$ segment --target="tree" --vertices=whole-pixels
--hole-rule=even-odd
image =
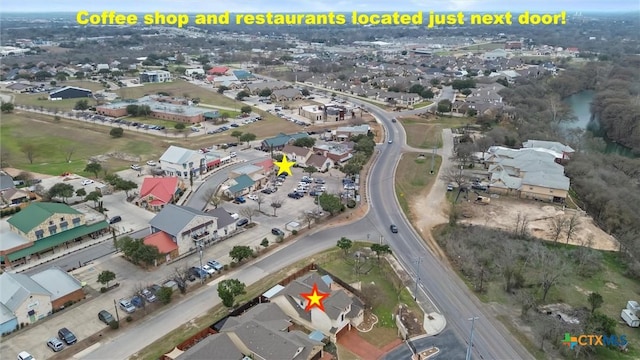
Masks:
[[[261,212],[261,205],[266,202],[266,198],[265,198],[264,194],[260,193],[257,193],[256,198],[255,200],[258,206],[257,212]]]
[[[337,196],[325,193],[323,193],[318,197],[319,204],[324,211],[328,211],[332,216],[341,211],[344,210],[344,206],[341,202],[340,198]]]
[[[273,216],[277,216],[277,209],[281,208],[284,202],[284,200],[282,199],[273,199],[270,204],[270,205],[273,209]]]
[[[534,256],[536,257],[537,263],[539,269],[540,285],[542,289],[542,295],[541,302],[545,302],[549,291],[553,286],[557,284],[560,279],[566,272],[566,263],[560,257],[558,254],[549,250],[542,245],[538,245],[533,250]]]
[[[262,246],[265,248],[267,248],[269,246],[269,242],[267,238],[263,238],[263,239],[260,244]]]
[[[446,182],[456,184],[458,189],[462,189],[466,187],[467,183],[467,178],[463,174],[462,169],[456,166],[452,166],[445,169],[442,173],[441,178]]]
[[[311,148],[315,145],[316,139],[311,137],[303,137],[305,138],[300,138],[294,141],[293,145],[296,146],[300,147]]]
[[[243,142],[247,143],[248,146],[250,142],[256,139],[256,135],[252,133],[245,133],[241,135],[239,139],[242,143]]]
[[[186,294],[186,286],[190,273],[189,267],[185,264],[183,266],[179,267],[178,266],[174,267],[174,279],[176,280],[179,290],[182,294]]]
[[[267,97],[271,96],[272,92],[272,90],[268,88],[266,88],[261,90],[260,89],[259,96],[262,97]]]
[[[311,224],[313,221],[318,219],[318,215],[316,212],[310,211],[304,211],[302,215],[305,221],[307,222],[308,228],[309,229],[311,228]]]
[[[226,91],[230,89],[226,86],[222,85],[218,87],[217,91],[219,94],[223,94]]]
[[[96,207],[98,206],[98,202],[102,195],[99,191],[92,191],[85,196],[85,201],[93,201],[94,203],[94,207]]]
[[[87,195],[86,190],[83,188],[79,188],[81,189],[76,190],[76,196],[81,197],[83,197]]]
[[[551,222],[553,238],[554,242],[557,242],[561,234],[564,230],[567,224],[567,218],[563,216],[556,216],[551,219]]]
[[[253,111],[252,110],[251,106],[247,105],[240,107],[241,114],[249,114]]]
[[[589,294],[587,299],[589,303],[590,307],[591,315],[595,312],[597,308],[601,307],[604,301],[602,295],[596,292],[593,292]]]
[[[308,174],[309,178],[310,177],[315,173],[318,172],[318,169],[314,166],[306,166],[303,171]]]
[[[74,187],[70,184],[61,183],[57,183],[50,188],[48,194],[50,198],[54,198],[58,197],[62,199],[64,203],[66,203],[66,199],[74,195]]]
[[[253,250],[248,246],[234,246],[229,253],[229,256],[237,262],[241,262],[243,260],[252,256],[253,252]]]
[[[184,123],[176,123],[174,126],[175,129],[179,131],[183,131],[186,127]]]
[[[0,111],[4,113],[10,113],[14,110],[14,106],[13,103],[6,102],[2,102],[0,106]]]
[[[212,205],[216,209],[222,202],[222,198],[218,196],[217,197],[217,192],[215,188],[210,188],[206,190],[202,196],[202,199],[208,204]]]
[[[239,142],[240,140],[240,138],[243,134],[243,132],[239,130],[234,130],[233,132],[232,130],[231,136],[237,139],[238,139]]]
[[[145,245],[142,239],[133,239],[130,237],[126,236],[117,240],[117,248],[121,250],[126,257],[135,264],[137,265],[141,263],[148,266],[153,265],[160,255],[157,246]]]
[[[29,161],[30,164],[34,164],[33,163],[35,157],[36,147],[34,144],[30,143],[23,143],[20,148],[21,150],[26,156]]]
[[[568,244],[570,240],[574,237],[576,233],[580,228],[580,219],[578,213],[576,212],[568,221],[566,228],[567,235],[566,240],[567,244]]]
[[[446,99],[438,102],[437,108],[437,112],[442,113],[450,112],[451,110],[451,101],[447,99]]]
[[[156,293],[156,295],[161,303],[166,305],[170,303],[172,298],[173,293],[173,289],[169,287],[161,287]]]
[[[236,96],[235,99],[241,101],[245,98],[250,96],[250,95],[247,91],[243,90],[236,94]]]
[[[102,170],[102,166],[100,163],[94,162],[90,162],[92,163],[87,164],[84,170],[84,172],[93,173],[96,178],[98,177],[98,173]]]
[[[383,255],[387,254],[391,254],[391,249],[389,245],[383,244],[372,244],[371,246],[371,250],[375,252],[377,257],[378,263],[380,260],[380,256]]]
[[[114,138],[120,138],[124,135],[124,131],[122,128],[118,127],[115,127],[110,130],[109,135]]]
[[[90,108],[90,106],[87,99],[81,99],[76,102],[74,106],[74,110],[79,110],[81,111],[86,110]]]
[[[109,282],[115,280],[116,276],[117,275],[113,272],[108,270],[105,270],[98,274],[98,282],[104,285],[108,288],[109,286]]]
[[[218,285],[218,294],[221,299],[223,303],[227,307],[232,307],[234,303],[235,297],[245,293],[245,284],[236,279],[229,279],[221,281]]]
[[[252,218],[258,214],[259,212],[257,209],[249,206],[248,206],[240,209],[239,214],[248,219],[250,224],[252,222]]]
[[[135,189],[137,189],[138,185],[134,182],[130,180],[126,180],[120,179],[115,185],[115,189],[124,191],[127,198],[129,197],[129,191]]]
[[[353,242],[349,239],[345,237],[343,237],[337,241],[337,247],[343,250],[344,251],[344,255],[347,256],[349,251],[353,245]]]

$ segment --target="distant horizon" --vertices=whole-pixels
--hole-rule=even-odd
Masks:
[[[566,11],[568,15],[577,12],[588,13],[629,13],[640,12],[640,2],[636,0],[620,0],[604,3],[600,0],[539,0],[533,4],[519,1],[493,0],[405,0],[396,2],[391,5],[385,0],[368,0],[354,1],[344,0],[322,1],[296,0],[255,0],[239,3],[222,2],[207,0],[166,0],[144,1],[117,0],[88,2],[76,0],[69,0],[62,2],[54,2],[42,0],[33,0],[28,2],[4,2],[3,7],[3,14],[33,14],[74,13],[84,9],[91,12],[113,11],[133,13],[166,12],[193,13],[219,13],[227,11],[235,13],[263,13],[267,12],[288,13],[316,13],[329,12],[342,13],[354,11],[365,12],[413,12],[417,11],[456,12],[507,12],[520,13],[527,11],[534,13],[548,13]]]

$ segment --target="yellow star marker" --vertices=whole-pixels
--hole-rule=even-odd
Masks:
[[[286,155],[283,155],[282,161],[273,163],[279,167],[277,175],[279,175],[283,173],[287,173],[288,175],[292,175],[291,168],[295,163],[295,161],[288,161]]]
[[[318,284],[314,283],[311,293],[305,293],[299,294],[304,298],[308,300],[308,303],[304,311],[310,311],[313,307],[317,307],[319,309],[324,312],[324,308],[323,301],[331,295],[327,293],[322,293],[318,291],[317,285]]]

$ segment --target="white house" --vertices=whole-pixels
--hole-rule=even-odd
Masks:
[[[204,155],[196,151],[175,146],[170,146],[160,158],[159,164],[161,169],[169,176],[176,176],[184,179],[188,179],[192,176],[195,177],[206,172],[207,168],[206,159]]]

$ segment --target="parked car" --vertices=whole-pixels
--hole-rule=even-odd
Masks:
[[[246,218],[242,218],[244,219],[241,219],[236,222],[236,226],[240,227],[243,226],[247,225],[249,222],[250,221]]]
[[[315,181],[316,184],[325,184],[325,180],[320,178],[316,178]]]
[[[188,272],[198,278],[202,279],[207,277],[207,272],[200,268],[196,267],[191,267]]]
[[[108,325],[113,321],[115,320],[112,314],[105,310],[101,310],[98,314],[98,316],[99,320]]]
[[[119,222],[122,221],[122,220],[121,216],[116,216],[112,217],[109,221],[109,224],[114,224]]]
[[[212,268],[212,267],[207,264],[206,264],[202,266],[202,270],[204,270],[208,275],[212,275],[215,274],[216,270]]]
[[[51,337],[47,342],[47,346],[52,350],[55,352],[58,352],[64,349],[64,345],[62,341],[55,337]]]
[[[447,187],[447,191],[452,191],[454,190],[454,186],[452,184],[448,184]]]
[[[250,200],[254,200],[254,201],[258,200],[258,196],[254,194],[251,194],[246,197],[250,199]]]
[[[156,301],[157,299],[156,295],[150,290],[148,289],[143,289],[141,292],[141,294],[145,299],[147,302],[151,303]]]
[[[487,191],[488,189],[488,187],[479,183],[476,183],[472,185],[471,188],[475,190]]]
[[[126,299],[124,298],[119,300],[119,304],[120,308],[124,310],[127,313],[131,313],[135,312],[136,309],[129,299]]]
[[[67,345],[71,345],[77,342],[77,339],[75,335],[69,330],[65,327],[62,327],[58,332],[58,338],[62,341],[64,341]]]
[[[272,189],[268,188],[264,188],[266,189],[261,190],[261,193],[267,194],[271,194],[273,192]]]
[[[293,193],[289,193],[288,196],[290,198],[297,199],[295,200],[302,198],[304,195],[298,192],[291,192]]]
[[[277,228],[272,228],[271,232],[272,232],[273,235],[278,236],[283,236],[286,234],[281,229]]]
[[[234,203],[237,203],[241,204],[246,203],[246,201],[244,197],[240,196],[235,198]]]
[[[131,169],[136,171],[140,171],[141,169],[140,165],[134,164],[132,166],[131,164]]]
[[[145,163],[149,166],[155,166],[158,164],[155,161],[151,160],[150,160]]]
[[[86,179],[82,181],[82,185],[84,186],[89,185],[93,183],[94,183],[94,181],[89,179]]]
[[[144,299],[141,297],[136,295],[131,298],[131,303],[137,308],[143,308],[144,306]]]
[[[209,260],[208,262],[207,260],[207,265],[211,266],[213,268],[217,271],[220,271],[225,267],[217,261],[215,260]]]
[[[396,225],[392,224],[390,226],[390,231],[393,233],[398,233],[398,229]]]
[[[32,355],[25,351],[21,351],[17,356],[17,359],[20,360],[35,360],[35,359]]]

